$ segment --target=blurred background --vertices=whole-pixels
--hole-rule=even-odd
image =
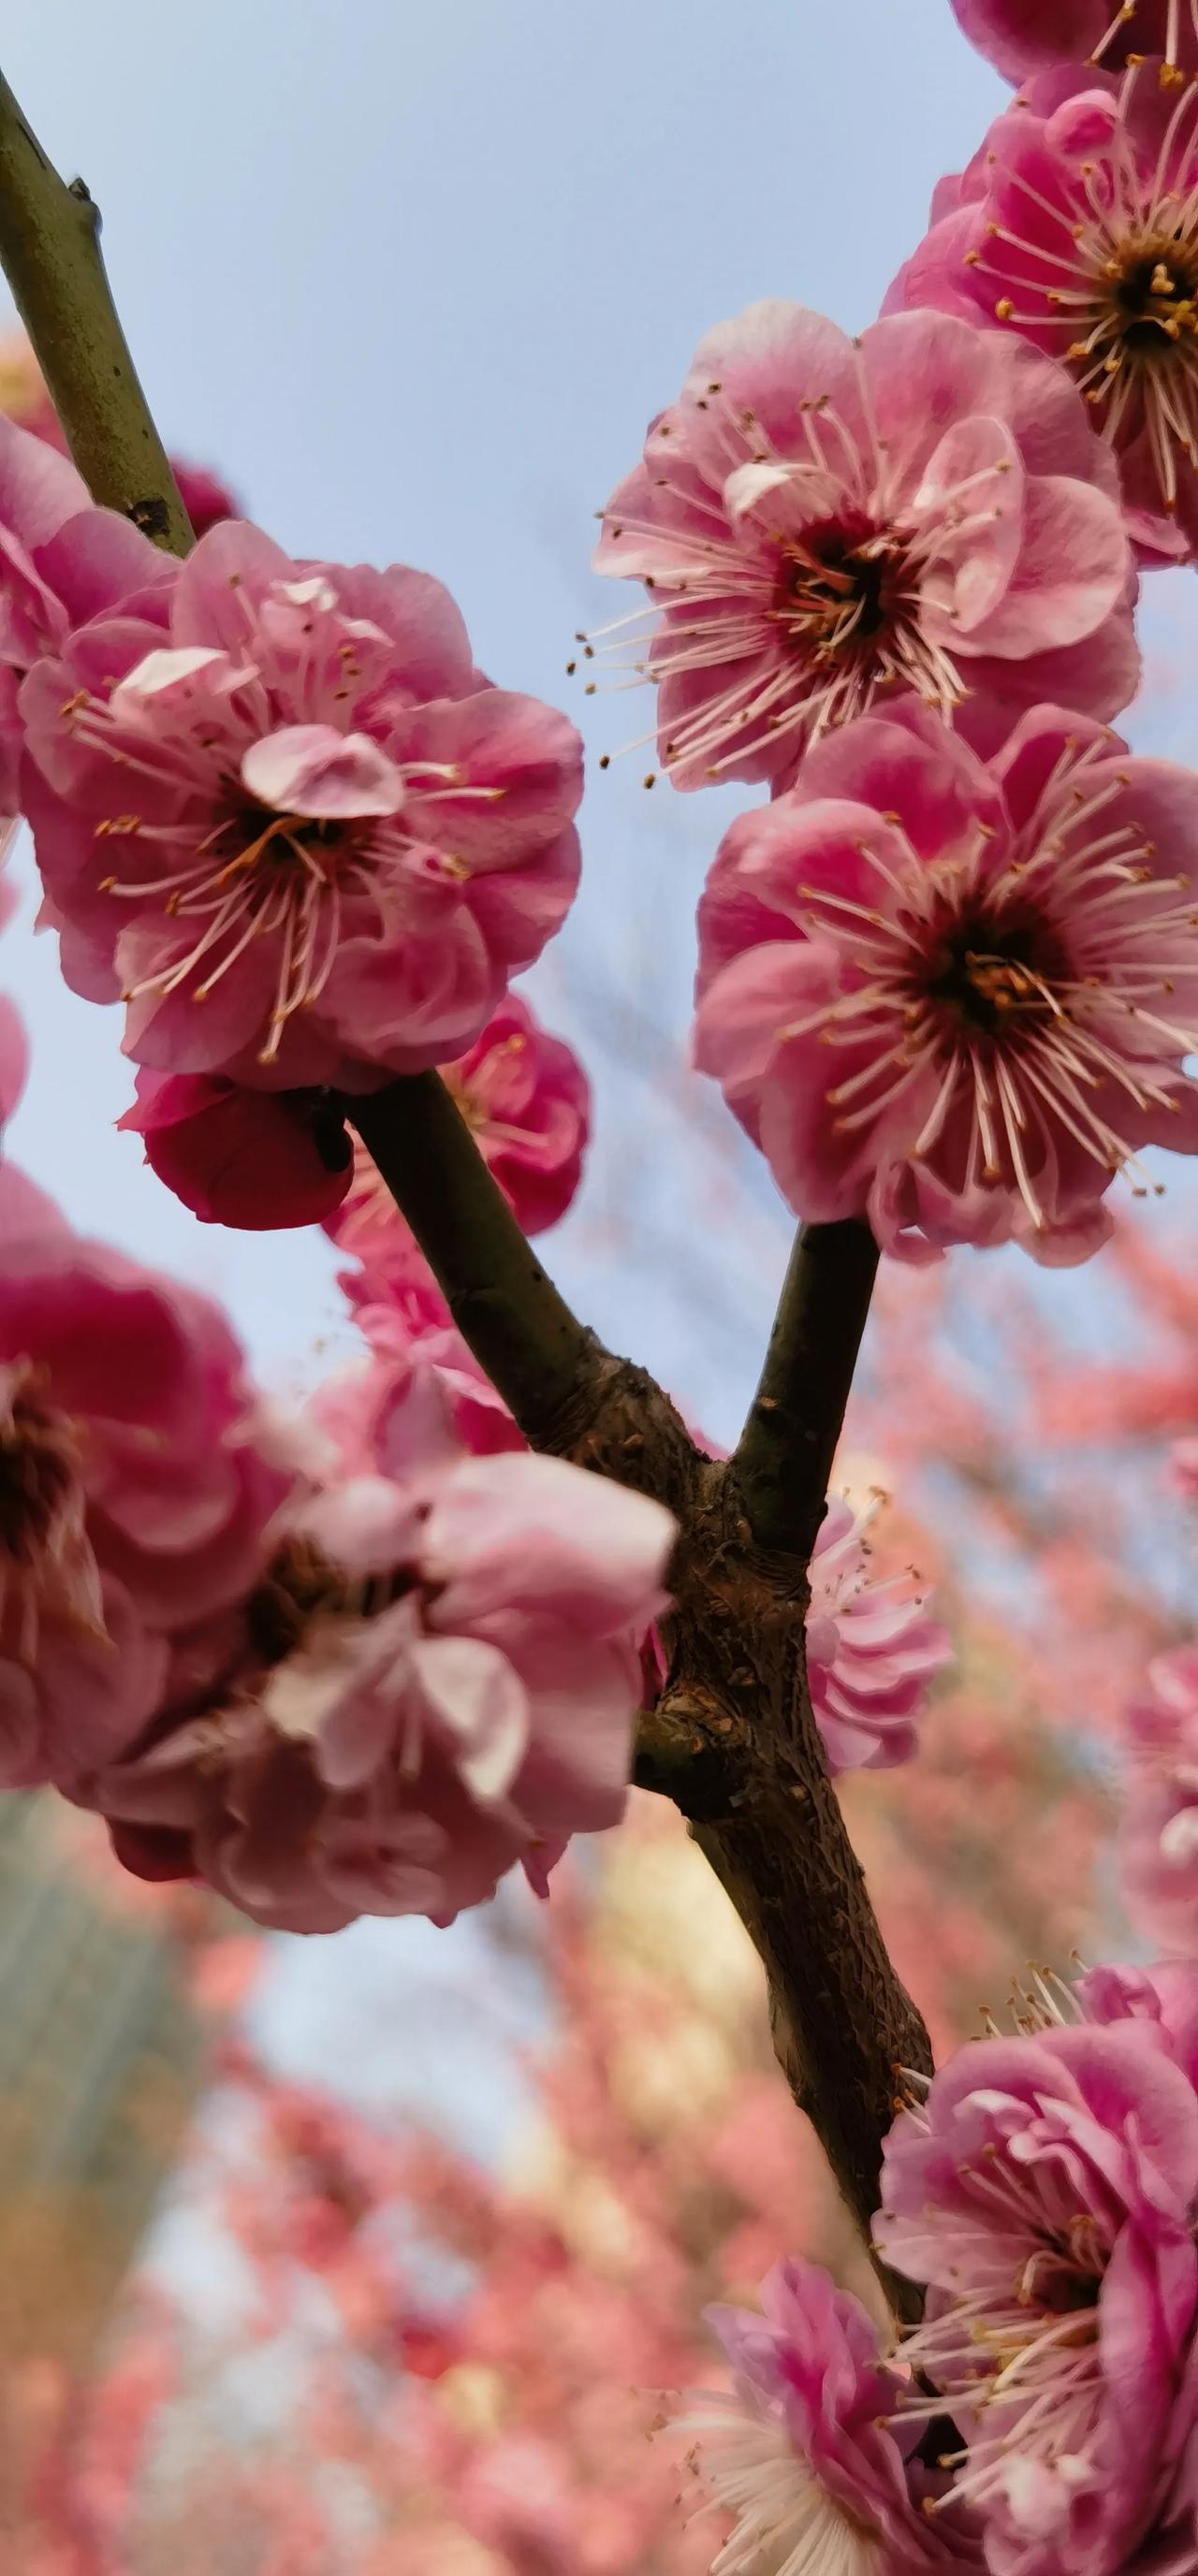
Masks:
[[[366,1922],[329,1941],[263,1940],[190,1892],[145,1890],[117,1873],[90,1824],[13,1798],[0,1818],[0,2538],[21,2576],[686,2576],[715,2546],[660,2421],[717,2372],[699,2320],[711,2297],[748,2297],[778,2251],[812,2250],[868,2292],[813,2147],[772,2066],[755,1960],[677,1821],[648,1801],[539,1907],[517,1890],[452,1930]],[[645,755],[595,764],[649,724],[648,701],[591,696],[564,674],[576,630],[615,612],[587,569],[595,515],[707,326],[764,293],[795,296],[861,328],[923,224],[933,181],[971,153],[1000,95],[937,0],[762,0],[749,16],[705,0],[508,0],[358,0],[352,11],[213,0],[201,11],[44,0],[7,32],[3,67],[54,160],[99,200],[111,280],[150,400],[172,451],[215,472],[292,552],[426,566],[456,592],[484,669],[571,710],[591,753],[580,902],[528,989],[590,1069],[597,1117],[585,1189],[545,1252],[568,1295],[609,1341],[647,1361],[714,1440],[731,1439],[752,1387],[789,1236],[765,1172],[685,1061],[695,899],[720,832],[746,792],[644,792]],[[857,1497],[879,1490],[878,1559],[933,1581],[956,1646],[910,1770],[849,1783],[845,1800],[893,1951],[943,2045],[1002,2004],[1014,1974],[1124,1935],[1104,1853],[1119,1775],[1121,1714],[1150,1654],[1187,1634],[1194,1547],[1168,1452],[1198,1421],[1198,1216],[1183,1164],[1162,1199],[1125,1200],[1117,1247],[1080,1275],[1039,1279],[1014,1255],[885,1277],[837,1477]],[[17,848],[24,903],[0,966],[31,1027],[34,1071],[8,1143],[75,1223],[224,1298],[267,1385],[304,1393],[355,1346],[323,1236],[240,1237],[200,1227],[155,1181],[115,1122],[132,1094],[113,1018],[72,998],[34,924],[30,864]],[[1187,759],[1197,750],[1182,678],[1197,638],[1189,575],[1151,582],[1136,743]],[[0,392],[16,412],[37,400],[14,344]]]

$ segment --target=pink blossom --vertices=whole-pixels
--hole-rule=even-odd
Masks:
[[[330,1490],[294,1515],[266,1577],[250,1596],[228,1658],[176,1692],[140,1745],[78,1793],[112,1820],[117,1855],[138,1871],[195,1873],[260,1923],[297,1931],[333,1930],[361,1914],[424,1913],[441,1922],[490,1896],[506,1870],[522,1859],[537,1880],[573,1833],[613,1825],[624,1808],[639,1671],[635,1638],[659,1608],[674,1524],[660,1506],[566,1464],[524,1454],[466,1461],[449,1470],[408,1453],[405,1484],[367,1478]]]
[[[1191,1648],[1155,1658],[1148,1671],[1149,1693],[1130,1711],[1129,1728],[1132,1773],[1119,1842],[1123,1886],[1132,1918],[1148,1937],[1170,1951],[1198,1955],[1198,1652]]]
[[[256,1231],[326,1222],[351,1186],[354,1157],[343,1117],[326,1092],[317,1090],[273,1093],[252,1092],[221,1077],[157,1074],[141,1068],[136,1079],[136,1100],[117,1125],[145,1137],[145,1162],[200,1220]]]
[[[661,763],[683,789],[726,777],[789,783],[805,746],[897,690],[912,690],[947,719],[958,710],[988,741],[1003,730],[1003,715],[1051,697],[1105,719],[1127,704],[1138,682],[1127,549],[1113,460],[1093,438],[1084,403],[1062,374],[1021,342],[949,318],[913,313],[883,319],[854,342],[819,315],[771,301],[714,330],[700,346],[678,401],[651,425],[644,459],[610,500],[596,559],[598,569],[644,581],[650,606],[617,628],[614,650],[657,684]]]
[[[255,1438],[241,1355],[220,1313],[208,1301],[102,1247],[78,1240],[33,1187],[7,1169],[0,1182],[0,1784],[25,1788],[51,1778],[61,1785],[119,1751],[148,1720],[166,1683],[169,1637],[237,1601],[263,1561],[266,1527],[295,1479]]]
[[[510,994],[466,1055],[442,1067],[442,1077],[474,1135],[475,1141],[526,1234],[544,1231],[563,1216],[577,1190],[589,1132],[590,1092],[586,1076],[569,1046],[544,1031],[523,999]],[[341,1250],[356,1257],[377,1281],[394,1266],[403,1279],[412,1261],[412,1237],[369,1154],[359,1141],[355,1148],[353,1177],[347,1195],[325,1228]]]
[[[762,1150],[790,1205],[814,1222],[866,1215],[883,1250],[924,1261],[948,1244],[1017,1241],[1041,1263],[1083,1260],[1111,1231],[1103,1201],[1113,1176],[1150,1142],[1195,1149],[1194,1086],[1183,1069],[1198,1027],[1198,925],[1192,874],[1198,855],[1198,780],[1173,764],[1130,757],[1117,737],[1055,708],[1032,711],[988,766],[910,702],[887,722],[868,718],[810,753],[797,788],[735,822],[723,840],[701,902],[696,1056]]]
[[[370,1351],[370,1358],[338,1372],[319,1389],[311,1408],[314,1420],[333,1441],[342,1475],[401,1472],[406,1445],[415,1436],[423,1455],[451,1463],[464,1454],[482,1455],[525,1447],[524,1437],[455,1325],[448,1306],[413,1239],[396,1237],[384,1272],[365,1268],[338,1274]]]
[[[580,744],[572,726],[538,702],[487,687],[474,669],[460,616],[440,584],[416,572],[293,563],[257,529],[232,521],[211,531],[140,614],[97,618],[33,671],[20,693],[30,752],[23,792],[68,983],[91,1000],[126,1000],[125,1052],[153,1069],[229,1078],[258,1089],[371,1088],[386,1077],[452,1058],[478,1035],[514,972],[530,963],[562,920],[576,885],[579,853],[571,819],[581,792]]]
[[[1066,366],[1091,409],[1094,424],[1119,461],[1129,526],[1144,562],[1194,558],[1198,540],[1198,98],[1191,87],[1176,96],[1147,68],[1119,83],[1068,70],[1043,77],[995,124],[965,175],[938,193],[939,218],[891,291],[890,304],[935,306],[1020,337]]]
[[[926,1615],[924,1597],[913,1597],[907,1577],[872,1578],[867,1531],[874,1512],[871,1505],[858,1513],[841,1497],[831,1497],[809,1569],[811,1596],[806,1622],[806,1659],[812,1703],[832,1776],[854,1768],[889,1768],[909,1759],[916,1749],[916,1720],[925,1701],[931,1677],[952,1657],[947,1631]]]
[[[85,485],[68,459],[0,414],[0,817],[15,817],[21,805],[18,782],[23,731],[17,703],[21,678],[42,654],[60,649],[73,622],[136,592],[153,589],[169,579],[169,565],[148,539],[117,514],[93,508]]]
[[[1141,2018],[1153,2025],[1169,2053],[1198,2093],[1198,1969],[1192,1959],[1163,1959],[1145,1967],[1101,1966],[1083,1973],[1072,1991],[1072,2000],[1084,2020],[1099,2027]]]
[[[966,2045],[933,2080],[925,2106],[901,2114],[886,2146],[878,2245],[901,2272],[932,2287],[926,2316],[904,2355],[935,2393],[906,2411],[951,2412],[965,2439],[955,2492],[985,2513],[987,2562],[996,2576],[1107,2576],[1141,2563],[1134,2551],[1172,2515],[1179,2427],[1186,2419],[1198,2282],[1192,2227],[1198,2192],[1198,2100],[1161,2027],[1142,2016],[1101,2026],[1052,2027]]]
[[[904,2384],[879,2358],[877,2330],[858,2301],[813,2264],[785,2260],[761,2286],[762,2313],[719,2307],[706,2312],[737,2374],[733,2397],[701,2399],[682,2427],[696,2439],[697,2466],[714,2502],[735,2516],[733,2535],[713,2561],[713,2576],[758,2576],[762,2569],[792,2570],[795,2576],[913,2576],[917,2571],[980,2563],[963,2516],[930,2517],[922,2508],[925,2483],[913,2454],[919,2430],[893,2423]]]
[[[1028,75],[1065,63],[1100,62],[1107,70],[1120,70],[1141,55],[1162,55],[1170,68],[1198,72],[1198,0],[1104,0],[950,0],[959,23],[970,41],[1013,83],[1021,83]]]

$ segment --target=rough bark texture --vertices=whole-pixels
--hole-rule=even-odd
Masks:
[[[635,1776],[676,1802],[755,1940],[769,1981],[776,2045],[797,2099],[814,2124],[849,2205],[868,2234],[898,2066],[930,2067],[926,2032],[891,1968],[824,1764],[802,1663],[806,1576],[878,1258],[868,1231],[856,1224],[803,1230],[795,1247],[759,1389],[734,1461],[716,1465],[699,1453],[669,1399],[642,1369],[609,1353],[571,1312],[525,1241],[439,1078],[422,1074],[345,1104],[435,1272],[458,1325],[533,1445],[657,1497],[680,1523],[672,1576],[676,1606],[664,1629],[670,1671],[659,1705],[642,1720]],[[128,514],[166,547],[185,553],[191,534],[113,309],[98,248],[98,216],[85,191],[64,187],[0,81],[0,254],[79,466],[96,498]]]
[[[876,2204],[880,2142],[892,2118],[899,2066],[930,2068],[927,2034],[890,1964],[825,1766],[802,1661],[807,1559],[819,1522],[878,1255],[863,1227],[808,1229],[792,1256],[760,1387],[735,1459],[725,1466],[702,1457],[668,1398],[645,1371],[607,1352],[568,1310],[523,1237],[448,1093],[435,1076],[420,1076],[346,1106],[417,1236],[462,1332],[534,1445],[653,1495],[675,1512],[681,1531],[671,1575],[677,1605],[664,1630],[670,1669],[659,1706],[642,1718],[635,1776],[677,1804],[748,1928],[767,1970],[776,2048],[796,2097],[816,2128],[845,2197],[866,2233]]]

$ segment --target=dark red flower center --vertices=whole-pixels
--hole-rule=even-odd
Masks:
[[[992,1038],[1012,1035],[1020,1019],[1041,1021],[1060,1010],[1055,989],[1069,977],[1068,961],[1044,919],[1029,911],[990,919],[983,914],[953,923],[934,951],[926,992],[968,1028]]]
[[[787,624],[797,645],[829,657],[850,648],[873,642],[891,621],[896,568],[893,548],[881,545],[871,525],[863,518],[858,528],[836,521],[807,531],[801,545],[788,543],[775,613]]]

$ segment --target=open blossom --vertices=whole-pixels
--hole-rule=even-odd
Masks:
[[[694,2437],[696,2466],[712,2501],[735,2516],[734,2533],[713,2561],[713,2576],[882,2576],[980,2563],[963,2515],[930,2516],[922,2509],[926,2483],[913,2454],[920,2429],[893,2424],[904,2382],[879,2359],[877,2330],[858,2301],[813,2264],[789,2260],[778,2265],[761,2287],[762,2313],[717,2307],[707,2313],[737,2376],[734,2396],[699,2398],[681,2427]]]
[[[1129,1736],[1132,1770],[1119,1841],[1122,1880],[1129,1910],[1135,1923],[1166,1950],[1198,1957],[1198,1652],[1191,1648],[1156,1658],[1148,1669],[1149,1692],[1130,1711]]]
[[[145,1162],[199,1219],[243,1230],[260,1231],[326,1222],[345,1198],[353,1180],[353,1150],[341,1111],[323,1089],[261,1093],[219,1077],[160,1074],[141,1068],[137,1074],[134,1103],[116,1124],[145,1138]]]
[[[7,1169],[0,1176],[0,1784],[16,1788],[69,1780],[120,1750],[147,1720],[165,1683],[169,1637],[237,1601],[262,1563],[266,1528],[293,1480],[256,1439],[241,1354],[222,1316],[207,1300],[98,1245],[78,1239],[32,1185]]]
[[[171,567],[146,537],[116,513],[94,508],[84,482],[68,459],[0,414],[0,852],[4,818],[14,818],[20,807],[19,778],[23,729],[17,704],[21,679],[40,656],[61,648],[73,624],[133,594],[168,582]]]
[[[959,23],[971,42],[1011,81],[1019,84],[1032,74],[1058,64],[1095,62],[1110,70],[1121,70],[1142,55],[1160,56],[1171,71],[1198,72],[1198,0],[950,0]]]
[[[467,1054],[441,1068],[441,1074],[524,1231],[531,1235],[555,1224],[566,1211],[578,1187],[589,1132],[590,1092],[584,1071],[568,1045],[546,1033],[523,999],[509,994]],[[412,1236],[369,1154],[359,1141],[355,1146],[353,1175],[347,1194],[326,1227],[341,1251],[353,1256],[378,1279],[394,1266],[402,1281],[412,1259]]]
[[[701,902],[696,1056],[760,1146],[791,1206],[812,1222],[866,1215],[883,1250],[921,1261],[948,1244],[1017,1241],[1043,1263],[1083,1260],[1111,1231],[1103,1200],[1112,1179],[1149,1142],[1194,1151],[1196,1091],[1183,1066],[1198,1041],[1198,779],[1169,763],[1130,757],[1117,737],[1051,707],[1031,712],[988,766],[910,703],[887,722],[869,718],[812,752],[796,789],[736,822],[723,840]]]
[[[445,1464],[417,1456],[411,1441],[403,1484],[370,1477],[331,1488],[294,1515],[266,1575],[249,1596],[223,1662],[199,1639],[197,1667],[177,1661],[171,1698],[138,1746],[76,1793],[110,1818],[117,1855],[143,1875],[197,1874],[260,1923],[300,1932],[329,1931],[362,1914],[423,1913],[440,1922],[492,1895],[501,1875],[521,1860],[538,1887],[572,1833],[614,1824],[624,1806],[640,1674],[635,1639],[658,1609],[675,1524],[658,1505],[566,1464],[524,1454]]]
[[[1193,557],[1198,548],[1198,91],[1162,89],[1153,65],[1118,83],[1069,69],[1039,78],[995,124],[963,178],[937,192],[938,219],[892,289],[890,301],[958,312],[1031,343],[1066,367],[1090,407],[1094,425],[1119,460],[1129,527],[1145,563]]]
[[[1051,698],[1106,718],[1127,704],[1138,682],[1126,540],[1113,461],[1093,437],[1085,405],[1062,373],[1020,342],[941,315],[899,314],[870,327],[856,343],[822,317],[785,302],[762,302],[701,343],[680,397],[650,428],[643,462],[619,488],[606,509],[596,568],[645,582],[649,608],[617,626],[612,650],[657,683],[660,761],[680,788],[728,777],[787,784],[806,745],[865,712],[880,695],[905,689],[990,739],[1008,711]]]
[[[867,1534],[873,1508],[857,1512],[842,1497],[830,1497],[809,1570],[811,1596],[806,1621],[806,1658],[811,1699],[832,1776],[853,1768],[889,1768],[909,1759],[916,1749],[916,1726],[932,1677],[950,1659],[948,1631],[926,1615],[924,1598],[913,1596],[908,1577],[873,1578]]]
[[[125,1052],[148,1067],[282,1090],[327,1085],[358,1091],[456,1055],[480,1033],[513,972],[531,963],[563,918],[576,885],[579,852],[571,821],[581,790],[581,749],[574,729],[542,704],[483,684],[456,608],[438,583],[416,572],[294,563],[257,529],[232,521],[211,531],[138,614],[96,618],[35,669],[20,691],[29,752],[22,792],[68,983],[91,1000],[126,1000]]]
[[[1178,2464],[1193,2406],[1198,2264],[1192,2233],[1198,2200],[1198,2098],[1162,2024],[1145,2011],[1101,2024],[1049,2028],[967,2044],[934,2079],[924,2106],[901,2114],[886,2145],[878,2244],[890,2263],[932,2289],[924,2322],[904,2349],[931,2394],[906,2411],[952,2414],[964,2438],[955,2492],[985,2515],[986,2559],[995,2576],[1123,2576],[1124,2569],[1193,2563],[1135,2553],[1176,2521]]]
[[[65,437],[31,349],[23,335],[14,334],[0,341],[0,413],[63,454],[68,453]],[[226,487],[212,471],[172,455],[170,462],[190,524],[197,539],[213,526],[236,514],[236,504]]]

